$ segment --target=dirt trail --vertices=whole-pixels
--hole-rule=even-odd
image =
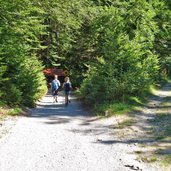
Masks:
[[[161,171],[160,167],[150,165],[138,160],[135,151],[139,150],[139,145],[138,147],[139,140],[130,138],[132,134],[128,135],[124,134],[128,138],[123,138],[120,134],[124,130],[115,129],[118,124],[118,121],[116,117],[101,119],[97,117],[89,115],[89,113],[83,109],[77,100],[72,97],[71,103],[68,107],[64,105],[64,99],[62,95],[59,98],[58,104],[52,103],[51,95],[47,95],[38,103],[36,108],[30,111],[30,117],[19,117],[10,131],[0,139],[0,170],[5,171],[128,171],[132,170],[155,171]],[[137,126],[146,126],[145,122],[140,125],[135,125],[135,128],[130,128],[134,131]],[[136,133],[140,134],[140,130],[132,132]]]
[[[119,134],[121,137],[122,141],[130,142],[135,143],[138,147],[136,152],[140,155],[138,155],[138,160],[142,162],[145,161],[145,162],[149,162],[149,167],[155,168],[155,167],[163,171],[169,171],[171,170],[171,166],[167,166],[167,168],[162,166],[160,161],[161,157],[165,157],[165,155],[171,155],[171,136],[170,138],[167,134],[167,138],[163,139],[162,139],[160,131],[162,132],[167,123],[167,127],[171,121],[171,101],[168,99],[171,99],[171,82],[164,86],[159,90],[154,92],[154,96],[150,98],[146,106],[144,107],[138,112],[133,113],[128,116],[127,120],[132,123],[124,128],[119,130]],[[167,113],[168,120],[160,121],[161,122],[156,122],[156,117],[163,114],[166,115]],[[164,100],[167,99],[168,106],[162,106],[161,104],[166,101]],[[157,158],[155,154],[159,154]]]

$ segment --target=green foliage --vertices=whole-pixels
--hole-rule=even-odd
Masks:
[[[26,0],[20,1],[0,0],[1,5],[0,10],[1,15],[0,20],[0,93],[1,102],[16,105],[20,104],[31,105],[42,95],[47,91],[45,81],[42,72],[43,68],[42,65],[47,67],[56,66],[69,70],[73,85],[77,86],[81,85],[81,93],[86,103],[93,104],[113,103],[113,101],[120,101],[124,102],[129,96],[140,96],[154,81],[170,74],[171,62],[170,50],[171,20],[171,6],[170,1],[164,0],[149,1],[143,0],[116,0],[74,0],[70,1],[56,0]]]
[[[52,0],[49,4],[49,1],[43,0],[42,2],[42,0],[37,3],[45,12],[44,18],[44,22],[47,26],[47,34],[42,37],[42,43],[48,47],[40,52],[41,56],[41,58],[45,66],[60,66],[67,69],[70,65],[71,60],[68,54],[72,48],[73,45],[78,34],[79,35],[79,31],[85,18],[87,13],[85,9],[89,7],[89,1],[87,0],[74,0],[70,1]]]
[[[23,114],[24,112],[21,108],[17,107],[10,108],[8,107],[9,108],[5,107],[0,107],[0,121],[3,120],[8,116],[17,116]]]
[[[134,109],[135,107],[136,106],[125,104],[127,103],[115,103],[111,104],[107,103],[108,104],[103,104],[95,105],[93,111],[94,109],[94,112],[98,115],[112,116],[113,115],[120,115],[124,114],[124,115],[128,113]]]
[[[11,106],[16,105],[20,105],[20,104],[22,100],[21,96],[22,94],[20,90],[16,87],[17,86],[13,84],[9,81],[6,82],[6,87],[4,89],[4,93],[5,91],[3,98],[4,101],[8,103],[6,104],[13,105]]]
[[[155,22],[157,23],[159,30],[157,34],[155,36],[154,49],[159,56],[160,58],[159,62],[160,62],[161,69],[160,70],[162,75],[160,76],[167,76],[167,75],[171,76],[171,42],[171,5],[170,1],[164,0],[157,0],[155,1],[150,1],[154,8],[154,10],[156,14],[155,18]]]
[[[23,112],[21,108],[12,108],[14,109],[10,109],[7,113],[7,115],[15,116],[19,115]]]
[[[3,78],[3,74],[4,74],[6,70],[6,66],[2,65],[1,60],[0,63],[1,64],[0,67],[0,72],[1,70],[0,75],[0,87],[2,87],[4,84],[5,78]],[[0,99],[3,97],[4,93],[2,90],[3,89],[0,89]]]
[[[0,20],[0,41],[1,45],[0,50],[0,60],[2,71],[3,71],[0,75],[2,79],[1,83],[1,100],[10,105],[19,105],[23,104],[28,106],[33,104],[35,100],[39,98],[41,93],[45,93],[46,89],[45,85],[44,77],[42,73],[42,68],[41,64],[35,56],[37,52],[41,47],[40,45],[41,43],[39,39],[40,35],[44,33],[43,28],[41,17],[43,11],[35,7],[33,3],[28,0],[23,1],[15,1],[15,3],[10,1],[2,1],[0,9],[2,16]]]
[[[24,60],[22,64],[20,70],[22,71],[14,78],[16,79],[15,81],[19,87],[22,92],[22,95],[23,99],[22,103],[26,105],[28,104],[32,105],[38,99],[43,95],[46,93],[46,82],[44,76],[42,72],[43,68],[41,65],[41,64],[36,58],[36,56],[31,56],[33,57],[27,58]],[[28,86],[29,85],[31,86]]]
[[[152,51],[154,36],[156,32],[156,26],[153,20],[154,15],[150,5],[144,1],[136,1],[133,5],[127,4],[127,8],[124,9],[123,12],[114,7],[104,8],[100,8],[100,13],[97,18],[93,21],[92,30],[94,35],[93,39],[94,43],[94,50],[99,60],[94,63],[90,63],[90,70],[87,76],[82,85],[82,95],[86,102],[94,104],[95,103],[104,103],[119,100],[124,101],[125,95],[140,94],[154,81],[154,78],[158,72],[158,58]],[[134,29],[131,27],[134,22]],[[137,14],[139,15],[137,18]]]

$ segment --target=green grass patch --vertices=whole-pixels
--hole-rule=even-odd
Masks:
[[[4,107],[0,107],[0,120],[2,120],[7,116],[15,116],[20,115],[24,112],[23,111],[22,109],[17,107],[18,108],[10,108]]]
[[[11,116],[16,116],[21,114],[22,113],[22,109],[20,108],[12,108],[14,109],[10,109],[7,114]]]
[[[168,113],[159,113],[161,114],[156,114],[158,115],[154,118],[155,119],[151,121],[151,124],[153,124],[153,128],[155,128],[153,132],[156,140],[162,140],[167,139],[171,137],[171,126],[170,128],[171,122],[171,115]]]
[[[0,114],[0,120],[1,122],[4,118],[4,116]]]
[[[2,107],[0,107],[0,121],[4,119],[4,118],[7,114],[7,109],[5,109]]]
[[[171,108],[171,97],[169,96],[167,97],[165,97],[159,107],[158,112],[154,119],[150,121],[153,128],[153,134],[156,141],[157,139],[158,144],[163,143],[161,142],[165,141],[167,142],[171,140],[171,126],[170,128],[171,122],[171,112],[170,114]],[[160,163],[166,167],[171,167],[171,162],[170,164],[171,158],[171,153],[170,146],[165,146],[165,148],[163,149],[159,149],[157,153],[153,156],[156,157],[160,158]]]
[[[171,167],[171,161],[170,163],[171,159],[171,153],[168,153],[168,155],[165,151],[164,153],[162,149],[161,149],[157,152],[156,156],[160,158],[161,164],[162,164],[166,167]]]
[[[159,85],[151,85],[151,86],[136,96],[131,96],[127,97],[126,103],[131,104],[131,105],[139,107],[144,106],[148,103],[149,98],[154,95],[158,88],[159,89],[159,87],[158,87]]]
[[[162,100],[164,101],[159,105],[162,107],[168,107],[166,106],[171,107],[171,97],[166,97]],[[170,90],[170,94],[171,96],[171,92]]]
[[[149,163],[156,162],[157,161],[157,157],[153,156],[144,157],[146,156],[142,157],[141,156],[141,160],[144,162]]]
[[[145,152],[141,151],[137,150],[139,151],[135,151],[136,154],[143,154]]]
[[[160,89],[161,87],[161,85],[159,84],[155,84],[157,85],[151,85],[149,88],[149,93],[151,94],[155,94],[155,91]]]
[[[133,96],[129,97],[127,103],[128,103],[136,107],[142,106],[145,105],[146,101],[147,103],[147,96],[143,95],[141,98],[136,96]]]
[[[163,165],[167,167],[171,165],[171,154],[168,154],[162,157],[162,163],[165,164]]]
[[[134,109],[135,106],[123,103],[115,103],[111,104],[99,104],[94,107],[94,110],[97,115],[103,115],[107,116],[118,115],[126,114]]]
[[[170,138],[171,140],[171,126],[170,128],[171,122],[171,112],[170,114],[171,108],[171,97],[169,96],[167,97],[165,97],[159,107],[158,112],[154,119],[150,121],[153,126],[153,128],[155,128],[153,132],[155,136],[155,139],[158,140],[162,140]]]
[[[131,125],[135,124],[135,120],[131,119],[127,119],[129,120],[126,120],[122,122],[118,123],[118,128],[121,129],[125,128],[126,127],[133,126]]]

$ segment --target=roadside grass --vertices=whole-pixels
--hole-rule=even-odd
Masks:
[[[137,122],[133,119],[129,119],[125,120],[121,122],[118,123],[118,127],[116,128],[120,129],[124,129],[123,128],[132,126],[135,122],[136,123]]]
[[[153,156],[149,156],[147,157],[145,156],[141,158],[142,161],[148,163],[156,162],[158,160],[157,157]]]
[[[124,102],[119,102],[115,101],[112,103],[96,104],[92,110],[93,112],[96,116],[105,117],[118,116],[122,118],[118,119],[118,124],[117,129],[123,129],[127,127],[130,127],[136,123],[135,119],[128,116],[131,116],[130,113],[135,112],[139,112],[143,106],[144,107],[146,104],[148,99],[152,94],[152,90],[149,89],[143,93],[140,97],[136,96],[130,96],[125,98]],[[155,89],[154,87],[153,89]]]
[[[159,111],[156,116],[152,122],[154,122],[154,124],[156,127],[155,131],[154,132],[156,136],[157,134],[158,139],[161,139],[170,138],[171,141],[171,126],[170,128],[171,122],[171,97],[166,97],[162,103],[161,102],[159,109],[160,107]]]
[[[120,103],[115,103],[111,104],[99,104],[94,107],[94,110],[97,115],[111,116],[114,115],[122,115],[127,113],[133,110],[134,108],[134,106],[130,104]]]
[[[23,112],[21,108],[12,108],[14,109],[10,109],[8,112],[8,115],[12,116],[16,116],[21,114]]]
[[[161,166],[167,167],[171,168],[171,143],[170,145],[171,139],[171,90],[168,95],[168,97],[165,97],[160,105],[157,109],[157,114],[153,120],[149,120],[150,123],[152,128],[148,134],[150,133],[153,138],[155,147],[150,153],[150,151],[145,153],[141,151],[137,151],[134,153],[136,153],[140,156],[141,160],[141,161],[149,163],[158,162],[162,165]],[[157,95],[157,90],[161,90],[159,89],[167,82],[164,82],[161,86],[161,84],[153,86],[151,86],[149,90],[145,92],[144,93],[141,97],[134,97],[136,96],[129,97],[125,103],[118,103],[116,102],[112,104],[103,104],[96,106],[95,110],[99,115],[99,113],[103,115],[104,116],[121,115],[123,116],[128,114],[134,111],[138,111],[147,104],[148,100],[151,96]],[[137,122],[133,118],[125,117],[125,119],[120,122],[119,122],[117,127],[118,129],[122,129],[133,125]],[[146,149],[147,147],[147,143],[144,148]]]
[[[0,121],[4,120],[7,116],[17,116],[23,114],[23,110],[21,108],[17,107],[13,108],[9,108],[4,106],[3,108],[1,105],[0,110]]]
[[[162,157],[162,162],[165,167],[169,167],[171,164],[171,154],[167,154],[167,155]]]
[[[121,115],[127,114],[134,111],[139,111],[141,107],[143,107],[147,104],[148,100],[151,96],[155,95],[157,90],[161,88],[161,85],[159,84],[155,84],[157,85],[152,85],[146,90],[142,93],[139,94],[139,96],[125,96],[125,98],[123,102],[120,102],[114,101],[110,103],[107,102],[103,104],[96,104],[93,109],[94,113],[97,115],[104,116]]]
[[[136,151],[135,153],[139,155],[141,159],[141,161],[150,163],[157,162],[158,162],[163,166],[171,167],[171,91],[169,92],[168,93],[168,97],[165,97],[159,107],[157,107],[157,114],[154,119],[150,119],[149,121],[152,129],[146,134],[150,134],[153,140],[152,144],[148,147],[152,150],[146,152],[147,148],[147,144],[142,144],[142,146],[144,145],[144,149],[145,153],[141,151]],[[171,83],[171,81],[169,80],[164,80],[163,82],[156,85],[152,85],[147,91],[143,92],[143,94],[139,95],[139,97],[135,96],[131,96],[127,98],[124,102],[115,102],[108,104],[99,104],[94,107],[94,110],[96,114],[104,117],[109,117],[113,115],[122,116],[130,116],[129,113],[133,113],[132,112],[141,110],[142,107],[146,106],[148,101],[150,97],[155,96],[157,96],[157,90],[160,90],[162,86],[163,86],[167,83]],[[120,129],[132,126],[135,122],[134,118],[128,117],[124,117],[125,119],[118,123],[118,127],[116,128]]]
[[[153,157],[161,159],[160,160],[162,165],[168,167],[168,166],[171,167],[171,143],[170,145],[171,139],[171,96],[169,96],[164,98],[162,103],[161,103],[157,112],[157,114],[153,120],[149,121],[153,128],[152,133],[154,139],[157,143],[156,149],[154,153],[153,152]]]
[[[113,115],[125,115],[133,111],[137,111],[146,104],[147,100],[150,95],[150,93],[144,93],[143,96],[140,97],[134,96],[127,97],[124,102],[119,102],[115,101],[111,103],[97,104],[94,106],[93,111],[97,114],[95,115],[105,116],[109,116],[109,117]]]

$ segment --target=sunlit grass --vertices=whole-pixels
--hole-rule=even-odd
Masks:
[[[105,115],[105,116],[120,115],[127,114],[131,112],[136,110],[138,111],[140,107],[144,106],[146,102],[146,98],[142,97],[141,98],[136,96],[130,96],[124,101],[126,102],[115,102],[111,103],[99,104],[95,105],[94,110],[97,115]]]
[[[160,88],[157,86],[151,85],[149,88],[149,93],[152,93],[150,94],[156,95],[157,94],[157,90]]]
[[[8,115],[12,116],[16,116],[21,114],[22,112],[21,108],[12,108],[14,109],[10,109],[8,112]]]
[[[134,108],[134,106],[129,104],[121,103],[114,103],[112,104],[100,104],[95,106],[94,110],[96,114],[101,115],[110,116],[115,115],[119,115],[126,114],[133,110]]]
[[[157,157],[153,156],[149,156],[147,157],[143,157],[140,159],[144,162],[149,163],[156,162],[157,161]]]
[[[153,122],[153,124],[156,128],[155,130],[154,128],[154,133],[156,138],[154,139],[161,140],[162,140],[170,137],[171,139],[171,126],[170,128],[171,122],[171,114],[169,113],[158,113],[157,115],[152,122]]]
[[[0,120],[2,120],[7,116],[14,116],[21,115],[23,112],[24,111],[20,108],[12,108],[0,107]]]
[[[4,119],[4,118],[7,114],[7,110],[2,107],[0,107],[0,121]]]
[[[126,127],[133,126],[131,125],[135,124],[135,120],[131,119],[127,119],[129,120],[126,120],[122,122],[118,123],[118,128],[121,129],[125,128]]]
[[[154,139],[159,143],[157,144],[161,144],[163,148],[162,149],[158,149],[158,147],[156,147],[157,153],[152,155],[154,156],[153,157],[159,158],[161,164],[167,167],[171,167],[171,150],[169,145],[168,147],[168,143],[164,144],[164,142],[168,142],[171,141],[171,126],[170,128],[171,122],[171,97],[169,96],[167,97],[165,97],[159,107],[155,117],[154,119],[150,121],[152,125],[153,129],[152,134],[153,132]]]
[[[169,154],[165,155],[162,159],[162,163],[165,164],[163,165],[167,167],[171,165],[171,154]]]
[[[131,97],[129,98],[132,103],[142,105],[143,103],[141,99],[137,97]]]
[[[166,107],[171,107],[171,90],[170,92],[170,96],[164,98],[162,104],[161,102],[161,106]]]

